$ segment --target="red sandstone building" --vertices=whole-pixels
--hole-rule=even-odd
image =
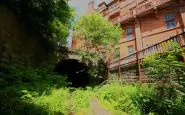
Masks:
[[[100,13],[114,24],[120,24],[123,31],[122,37],[117,45],[117,51],[115,51],[115,55],[114,59],[110,65],[110,70],[119,70],[119,75],[123,75],[123,72],[127,69],[126,65],[130,65],[136,62],[139,64],[137,71],[128,73],[124,73],[124,74],[139,73],[138,75],[141,76],[140,64],[139,60],[143,55],[136,53],[147,48],[147,52],[155,50],[155,45],[181,33],[185,32],[185,0],[112,0],[111,2],[107,3],[103,1],[99,4],[97,8],[94,8],[95,4],[93,1],[89,3],[88,8],[88,13],[96,11]],[[184,44],[184,39],[185,37],[184,34],[173,38],[174,41],[179,41],[179,39],[175,39],[178,37],[181,41],[181,44]]]

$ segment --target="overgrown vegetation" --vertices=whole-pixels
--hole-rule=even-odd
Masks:
[[[114,114],[118,115],[129,114],[135,114],[133,115],[142,114],[140,115],[147,114],[151,114],[170,115],[175,115],[173,114],[182,115],[185,111],[185,109],[183,97],[179,94],[177,94],[176,98],[173,99],[161,97],[158,93],[158,89],[156,85],[141,85],[137,84],[133,85],[120,84],[116,83],[117,84],[112,84],[106,85],[99,89],[98,92],[98,96],[101,101],[101,103],[111,110]],[[169,91],[167,94],[170,95]]]
[[[4,73],[4,75],[1,79],[1,83],[0,96],[1,100],[0,105],[1,106],[0,111],[1,114],[26,114],[30,115],[37,114],[41,115],[54,114],[67,114],[71,113],[78,114],[84,114],[91,115],[92,111],[89,103],[90,103],[92,97],[97,96],[101,104],[101,106],[106,108],[111,111],[113,115],[134,114],[162,114],[171,115],[175,114],[182,115],[185,111],[184,101],[185,102],[183,95],[170,87],[168,88],[159,89],[158,85],[125,84],[117,82],[111,82],[101,87],[79,89],[71,88],[66,87],[68,83],[66,82],[66,78],[62,76],[59,76],[52,72],[52,67],[48,67],[48,65],[44,65],[37,68],[12,66],[11,68],[6,68],[1,66],[1,70],[4,69],[4,71],[1,75]],[[164,90],[163,94],[162,95],[161,90]]]
[[[79,51],[79,54],[84,57],[82,61],[87,64],[90,68],[89,71],[88,71],[91,76],[91,80],[95,83],[93,84],[97,84],[101,83],[107,79],[108,75],[107,63],[108,63],[110,56],[111,48],[115,47],[115,44],[118,43],[119,39],[121,36],[121,29],[119,26],[111,24],[111,23],[100,14],[96,13],[94,13],[79,18],[76,23],[74,27],[74,32],[73,37],[74,35],[74,40],[77,39],[81,40],[83,42],[80,47],[77,48],[81,49],[85,49],[85,51]]]
[[[113,114],[118,115],[130,114],[137,115],[153,114],[160,115],[183,115],[185,112],[185,64],[181,60],[182,55],[184,55],[184,50],[177,45],[170,42],[171,49],[161,54],[155,54],[145,58],[143,65],[147,68],[148,72],[147,75],[156,81],[156,84],[151,84],[147,85],[143,84],[127,84],[117,81],[114,83],[110,82],[100,87],[95,86],[92,88],[73,88],[67,87],[68,83],[65,76],[61,76],[53,72],[54,70],[54,64],[46,64],[35,67],[27,65],[5,64],[0,63],[0,114],[5,115],[17,115],[21,114],[32,115],[47,115],[80,114],[91,115],[92,111],[89,104],[91,97],[98,97],[101,105],[110,110]],[[3,0],[15,13],[19,19],[23,21],[28,30],[33,30],[30,32],[38,35],[47,40],[58,41],[64,42],[64,38],[68,35],[68,31],[70,27],[70,21],[72,18],[72,12],[65,0],[50,0],[46,1],[36,0]],[[92,15],[85,16],[79,19],[75,27],[75,32],[85,40],[86,49],[94,52],[90,52],[78,51],[83,58],[82,61],[90,67],[88,72],[92,77],[91,79],[93,84],[98,84],[107,79],[107,67],[106,63],[110,57],[107,54],[116,42],[117,43],[121,35],[120,27],[111,25],[110,23],[99,14],[90,14]],[[114,76],[110,79],[115,80]]]
[[[107,62],[101,57],[100,56],[98,53],[94,53],[86,51],[76,50],[81,57],[82,55],[82,59],[81,62],[85,64],[87,67],[87,71],[88,75],[87,77],[89,78],[90,84],[91,86],[95,86],[102,83],[103,82],[108,79],[108,73]]]
[[[182,48],[177,44],[173,42],[170,42],[165,45],[171,46],[170,47],[170,49],[166,51],[161,54],[154,54],[145,58],[143,64],[147,69],[147,76],[152,78],[156,83],[157,81],[157,99],[154,98],[153,102],[157,104],[152,104],[156,106],[155,108],[160,108],[158,109],[153,109],[156,111],[160,114],[181,114],[185,111],[185,106],[183,105],[185,97],[185,91],[184,93],[185,83],[185,65],[183,61],[184,49]]]
[[[154,54],[145,58],[143,64],[146,68],[147,66],[147,76],[153,78],[154,80],[159,82],[159,84],[163,86],[163,87],[168,89],[169,87],[173,89],[179,93],[185,96],[185,90],[184,92],[185,82],[185,63],[183,62],[183,58],[185,50],[182,48],[177,44],[173,42],[169,42],[171,43],[167,45],[171,45],[171,49],[168,50],[161,54]]]
[[[58,88],[66,86],[67,82],[65,77],[59,76],[57,74],[53,73],[52,67],[48,67],[48,65],[42,66],[35,68],[22,66],[12,65],[4,66],[6,65],[1,64],[0,69],[0,77],[1,75],[0,81],[0,85],[1,85],[0,89],[0,93],[1,103],[0,101],[1,107],[1,114],[18,114],[16,113],[22,114],[20,113],[30,114],[34,112],[40,112],[37,110],[33,110],[35,109],[39,109],[39,106],[38,108],[32,103],[26,103],[30,100],[35,97],[42,96],[40,95],[46,94],[44,95],[50,94],[50,91],[54,88]],[[27,109],[30,111],[25,111],[25,109]]]
[[[121,28],[118,26],[112,24],[105,18],[100,14],[96,13],[93,13],[79,18],[76,23],[75,25],[75,29],[76,33],[74,34],[79,34],[82,36],[80,37],[76,37],[82,40],[85,40],[84,43],[85,41],[84,45],[86,46],[87,50],[95,50],[95,52],[99,52],[99,53],[104,50],[111,50],[112,46],[115,46],[116,42],[117,44],[121,36]]]
[[[71,27],[71,21],[73,20],[74,12],[69,6],[66,0],[49,0],[45,1],[41,0],[2,0],[1,3],[5,3],[16,15],[18,19],[20,19],[21,22],[23,22],[26,28],[27,32],[33,35],[33,34],[46,39],[49,40],[56,42],[60,41],[62,43],[66,43],[66,39],[68,35],[70,27]]]

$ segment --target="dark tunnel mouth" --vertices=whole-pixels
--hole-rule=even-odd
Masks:
[[[90,83],[90,77],[88,73],[88,67],[85,63],[78,61],[80,60],[72,59],[66,59],[68,60],[63,60],[58,63],[55,68],[55,72],[56,72],[61,75],[65,76],[66,74],[67,78],[67,81],[71,83],[72,84],[69,84],[70,87],[74,87],[76,88],[81,87],[85,87],[89,85]]]

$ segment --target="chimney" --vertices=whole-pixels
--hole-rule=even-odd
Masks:
[[[94,12],[95,10],[95,4],[94,0],[90,1],[92,2],[89,2],[88,7],[88,14]]]

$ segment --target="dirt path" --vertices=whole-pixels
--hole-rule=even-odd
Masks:
[[[112,115],[110,112],[100,105],[99,101],[97,97],[92,97],[90,101],[90,105],[93,115]]]

